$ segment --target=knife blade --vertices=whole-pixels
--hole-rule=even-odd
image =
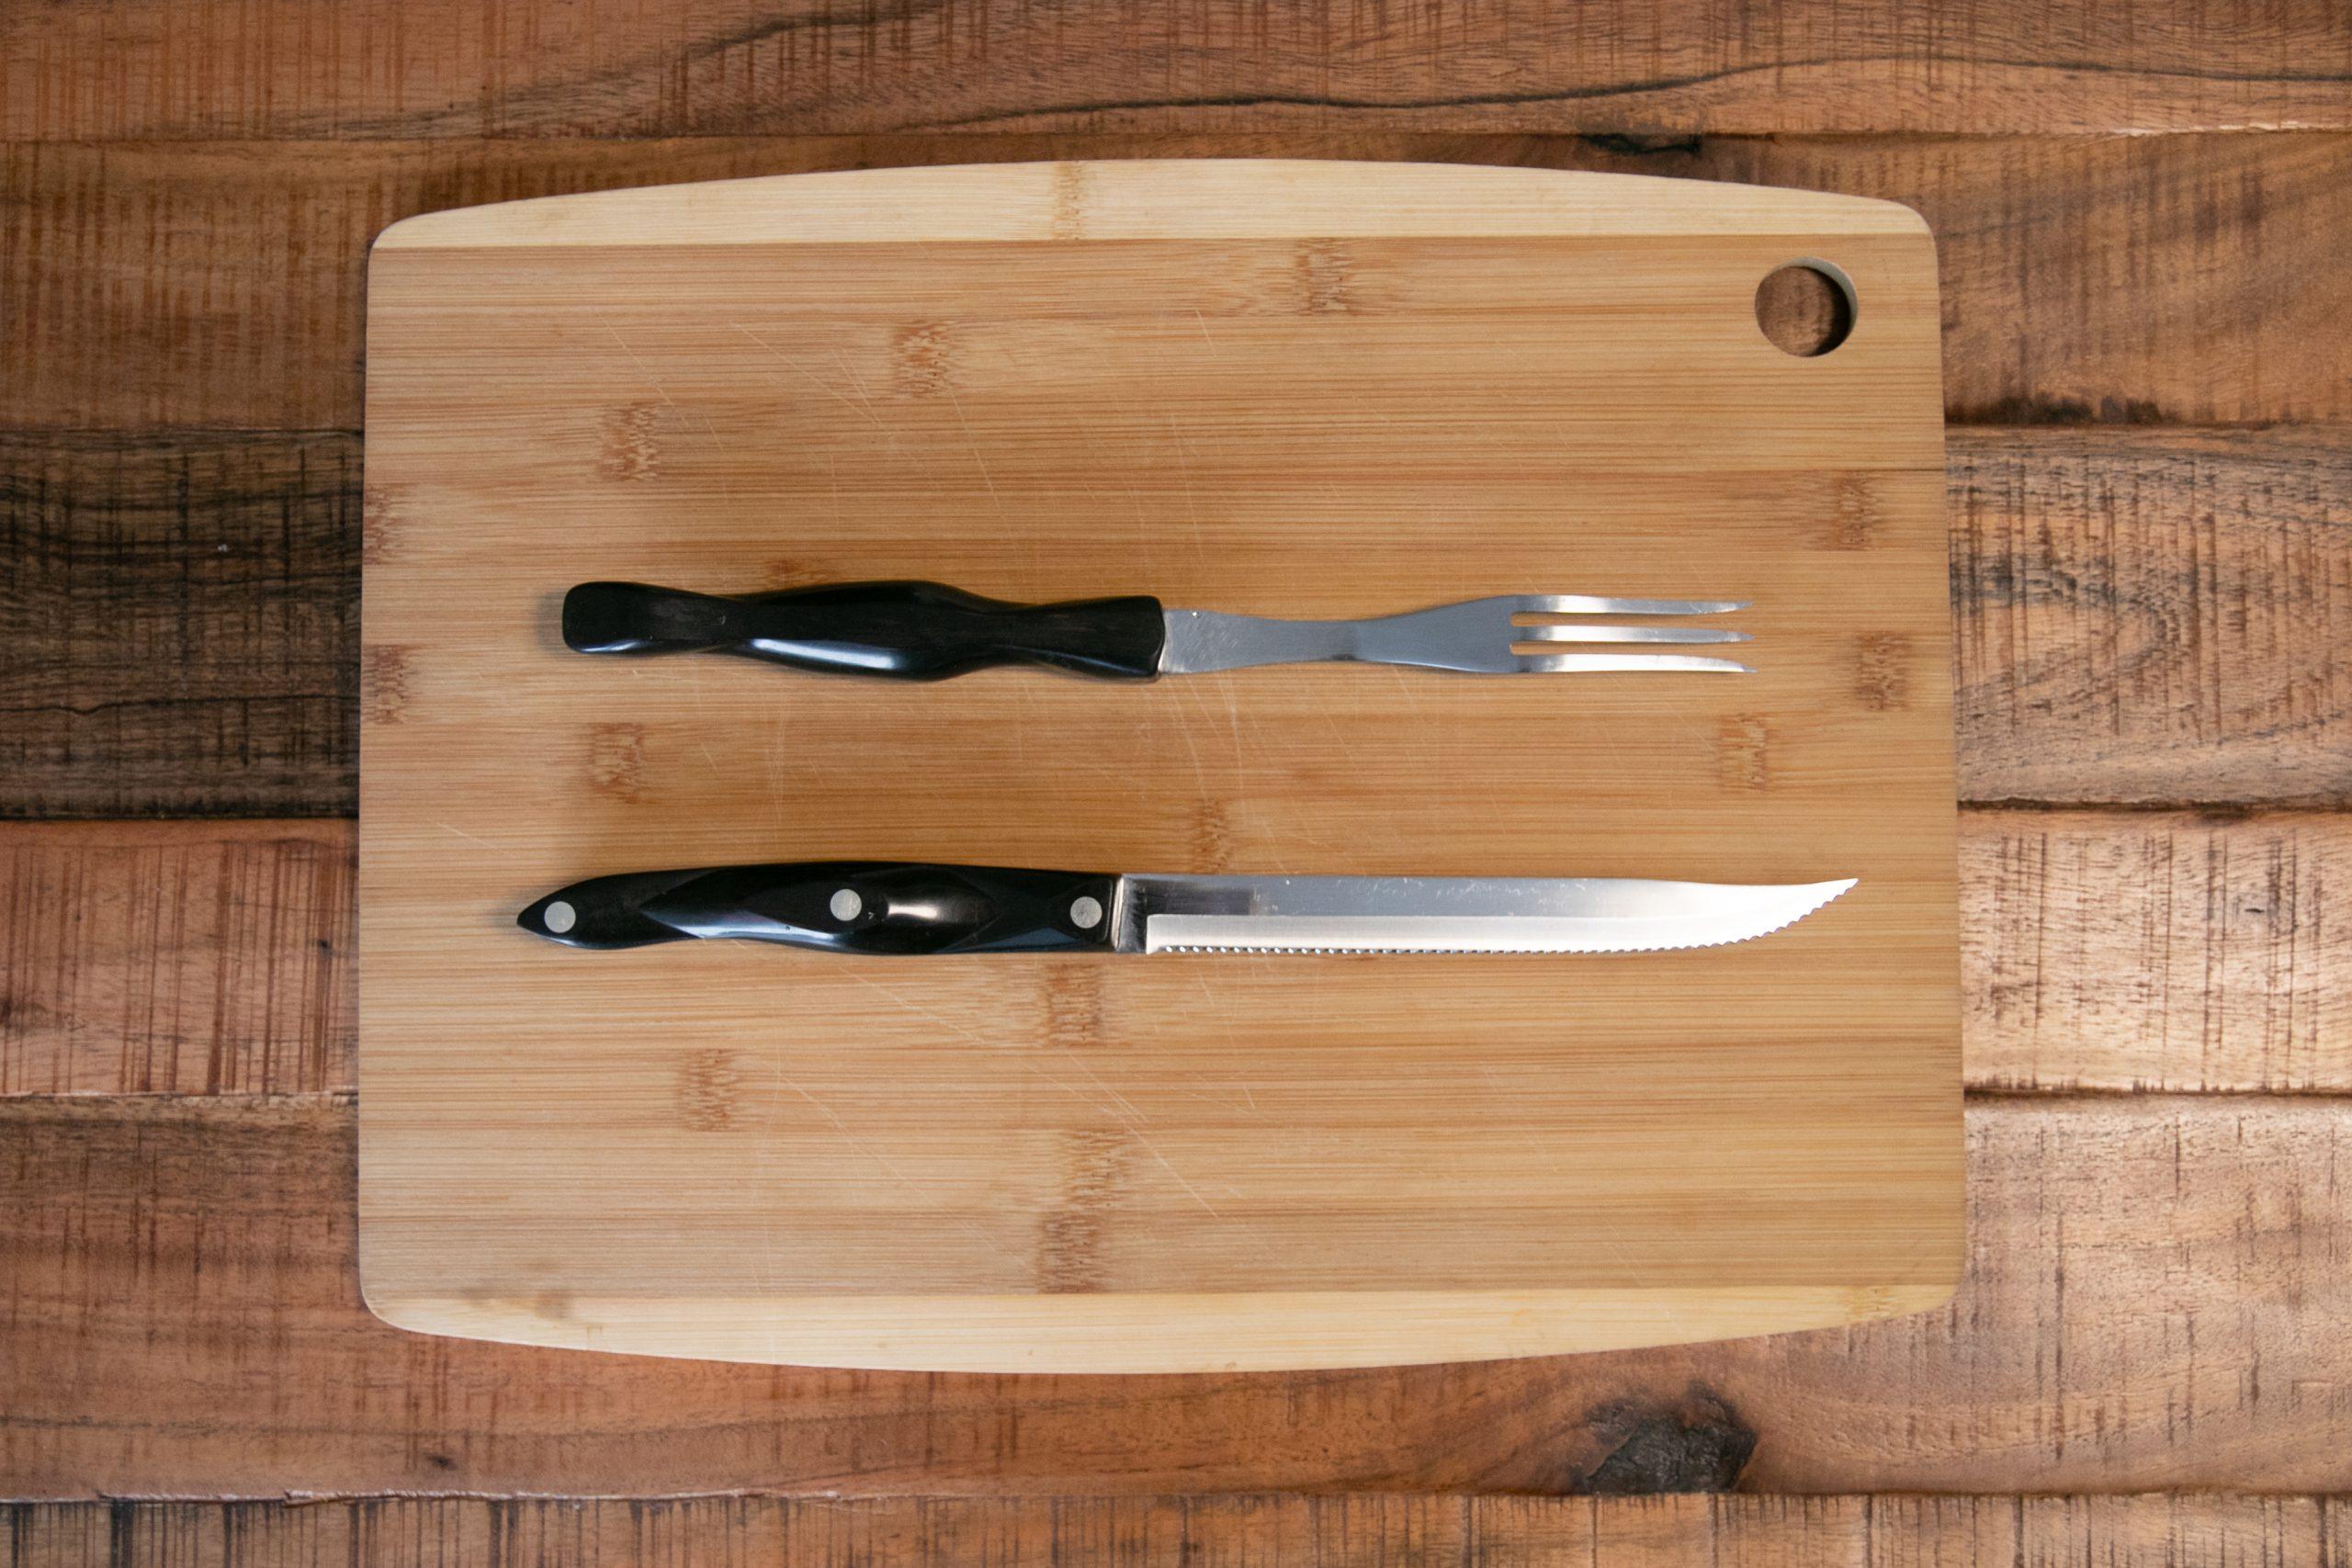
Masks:
[[[1788,886],[1603,878],[1118,874],[897,862],[836,861],[741,865],[605,875],[574,883],[530,904],[516,918],[522,929],[571,947],[615,950],[690,939],[736,939],[867,955],[1091,950],[1125,953],[1609,953],[1709,946],[1759,938],[1804,918],[1857,885],[1852,878]]]

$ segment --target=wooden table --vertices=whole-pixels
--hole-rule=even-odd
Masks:
[[[274,7],[118,0],[0,12],[0,1495],[14,1497],[0,1564],[94,1560],[228,1565],[1003,1558],[1682,1562],[2352,1562],[2352,919],[2330,905],[2352,858],[2352,13],[2332,0],[2112,8],[1753,4],[1117,6],[1107,0],[941,9],[291,0]],[[355,1287],[352,897],[356,718],[403,678],[356,658],[362,255],[378,228],[413,211],[554,191],[835,166],[1149,153],[1448,159],[1751,180],[1897,197],[1927,214],[1942,245],[1962,778],[1973,1222],[1969,1279],[1948,1311],[1847,1331],[1607,1356],[1390,1371],[1179,1379],[925,1377],[597,1358],[401,1335],[369,1317]]]

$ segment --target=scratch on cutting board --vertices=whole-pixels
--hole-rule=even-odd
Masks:
[[[758,1230],[762,1241],[760,1272],[763,1291],[772,1298],[781,1293],[778,1269],[779,1227],[784,1211],[782,1204],[769,1207],[766,1221]],[[769,1186],[769,1143],[772,1130],[763,1126],[752,1143],[755,1190],[764,1193]],[[779,1089],[788,1083],[778,1056],[772,1050],[767,1057],[775,1088]],[[779,1324],[772,1315],[767,1322],[770,1354],[776,1354],[779,1348]]]
[[[683,412],[675,399],[605,312],[597,311],[598,317],[621,350],[662,401],[673,411]]]
[[[698,658],[677,661],[684,667],[683,672],[695,712],[697,747],[711,775],[715,778],[720,771],[711,747],[706,724],[708,709],[703,679],[706,663]]]
[[[1427,681],[1413,679],[1403,666],[1391,664],[1384,667],[1396,686],[1399,694],[1407,699],[1408,705],[1418,710],[1427,707]]]
[[[1183,741],[1191,760],[1197,792],[1205,799],[1208,786],[1204,761],[1192,725],[1182,712],[1178,710],[1174,716],[1176,727]],[[1181,698],[1182,685],[1181,679],[1179,684],[1180,700],[1175,705],[1181,711],[1182,705]]]
[[[801,362],[779,346],[770,343],[743,323],[729,323],[757,345],[776,357],[814,387],[867,420],[888,435],[888,426],[869,405],[863,405],[816,375]]]
[[[878,992],[901,1010],[924,1019],[955,1034],[978,1044],[993,1048],[997,1043],[966,1026],[956,1023],[945,1016],[909,999],[894,988],[868,976],[854,973],[847,977]]]
[[[1182,1190],[1221,1224],[1226,1217],[1168,1158],[1142,1129],[1149,1119],[1141,1110],[1098,1074],[1072,1049],[1063,1044],[1056,1049],[1111,1100],[1111,1105],[1094,1105],[1094,1109],[1123,1123],[1126,1134],[1159,1163]],[[859,983],[876,990],[901,1008],[992,1050],[998,1048],[994,1042],[911,1001],[884,984],[866,976],[854,976]],[[786,1084],[809,1100],[848,1138],[856,1141],[854,1135],[826,1105],[787,1077]],[[1094,1103],[1032,1062],[1028,1067],[1045,1080],[1089,1104]],[[893,1168],[891,1173],[919,1190],[920,1187]],[[891,1169],[876,1150],[867,1153]]]
[[[453,825],[447,822],[438,822],[435,826],[463,840],[488,848],[494,848],[488,841],[457,828]]]
[[[1109,1098],[1110,1106],[1094,1106],[1096,1110],[1133,1128],[1148,1120],[1144,1112],[1099,1074],[1071,1046],[1049,1041],[1059,1055],[1066,1058],[1090,1082]],[[1060,1084],[1031,1062],[1030,1068],[1070,1092],[1069,1086]]]
[[[964,432],[968,448],[984,481],[993,508],[1001,515],[1002,504],[984,454],[952,382],[942,383],[952,408]]]
[[[956,1213],[939,1202],[933,1190],[905,1173],[875,1145],[854,1132],[833,1109],[784,1072],[779,1065],[775,1072],[784,1084],[815,1108],[852,1146],[873,1161],[905,1187],[925,1200],[923,1206],[926,1212],[949,1220],[993,1247],[997,1240],[967,1217]]]
[[[1196,968],[1194,978],[1202,998],[1204,1010],[1217,1018],[1228,1050],[1238,1055],[1242,1050],[1229,1010],[1217,1005],[1217,998],[1211,989],[1206,972]],[[1250,1100],[1250,1109],[1254,1112],[1257,1109],[1253,1095]],[[1245,1095],[1249,1093],[1246,1083],[1243,1087]]]
[[[1245,1111],[1259,1114],[1252,1106],[1247,1107],[1233,1100],[1218,1095],[1196,1089],[1180,1089],[1173,1091],[1184,1099],[1215,1107],[1221,1111],[1238,1112]],[[1190,1082],[1208,1082],[1201,1074],[1183,1073],[1179,1076]],[[1237,1084],[1236,1088],[1244,1087]]]
[[[1068,1045],[1057,1044],[1056,1049],[1084,1075],[1087,1078],[1110,1098],[1111,1101],[1125,1113],[1123,1120],[1131,1119],[1133,1123],[1139,1124],[1147,1119],[1142,1111],[1102,1077]]]
[[[1189,527],[1196,555],[1204,554],[1206,542],[1197,504],[1187,445],[1173,412],[1170,411],[1166,416],[1171,443],[1176,457],[1186,506]]]
[[[653,389],[663,403],[683,419],[691,419],[700,423],[716,450],[722,446],[715,424],[707,411],[697,410],[690,412],[676,400],[621,333],[606,313],[600,310],[596,315],[615,339],[616,344]],[[730,502],[736,498],[735,489],[727,481],[723,467],[713,470],[718,489]]]
[[[880,427],[887,428],[875,407],[870,392],[862,378],[845,352],[835,348],[833,356],[867,414]]]
[[[1124,1127],[1128,1124],[1128,1118],[1121,1113],[1115,1105],[1097,1101],[1078,1087],[1056,1077],[1033,1061],[1023,1061],[1021,1066],[1092,1111]]]
[[[1191,1181],[1185,1178],[1149,1138],[1138,1128],[1129,1128],[1129,1135],[1164,1168],[1180,1188],[1195,1200],[1212,1217],[1222,1223],[1224,1216]]]
[[[1143,1113],[1066,1046],[1056,1047],[1110,1099],[1108,1103],[1099,1103],[1074,1087],[1052,1077],[1032,1061],[1023,1064],[1029,1070],[1091,1109],[1116,1121],[1141,1120]],[[849,976],[881,994],[899,1008],[994,1053],[1004,1049],[1001,1043],[965,1026],[955,1023],[945,1016],[912,1001],[884,983],[862,974]]]
[[[1532,1130],[1521,1129],[1514,1141],[1541,1157],[1543,1162],[1555,1176],[1567,1177],[1571,1173],[1561,1158],[1557,1139],[1546,1140],[1538,1136]],[[1597,1234],[1597,1240],[1618,1261],[1633,1266],[1639,1261],[1627,1248],[1621,1235],[1605,1229]],[[1480,1076],[1499,1093],[1510,1100],[1515,1098],[1510,1080],[1490,1064],[1482,1064],[1479,1068]],[[1603,1224],[1635,1223],[1601,1221]],[[1600,1221],[1600,1216],[1596,1213],[1588,1216]]]
[[[768,775],[769,819],[780,835],[789,827],[791,820],[789,802],[794,796],[787,785],[791,762],[787,750],[792,738],[788,735],[786,711],[780,705],[773,710],[766,739],[764,761]]]
[[[1019,680],[1011,683],[1016,711],[1005,716],[1001,723],[1011,741],[1014,769],[1024,775],[1028,773],[1026,740],[1031,713],[1035,705],[1035,685],[1028,680]]]
[[[1317,704],[1313,707],[1316,715],[1329,732],[1340,755],[1351,764],[1357,752],[1346,728],[1340,724],[1332,704]],[[1351,671],[1344,672],[1351,680],[1357,672]]]
[[[1245,748],[1236,700],[1236,675],[1227,671],[1216,677],[1218,684],[1218,694],[1225,710],[1236,761],[1237,773],[1246,772],[1243,765]]]

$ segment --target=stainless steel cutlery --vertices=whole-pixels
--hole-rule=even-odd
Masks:
[[[1623,879],[1116,874],[910,863],[854,861],[740,865],[596,876],[548,894],[517,916],[522,928],[573,948],[629,948],[691,939],[732,938],[873,956],[1084,949],[1113,953],[1623,953],[1705,946],[1758,938],[1804,917],[1854,886],[1850,880],[1763,886]],[[1730,658],[1654,649],[1743,643],[1747,633],[1720,626],[1622,624],[1590,617],[1663,619],[1725,615],[1745,602],[1534,594],[1490,596],[1362,620],[1293,620],[1166,607],[1148,595],[1030,605],[992,600],[928,581],[854,582],[728,598],[633,582],[590,581],[572,588],[563,603],[562,637],[575,651],[618,656],[718,651],[809,670],[932,681],[999,665],[1035,665],[1122,681],[1281,664],[1351,661],[1487,674],[1748,671]]]

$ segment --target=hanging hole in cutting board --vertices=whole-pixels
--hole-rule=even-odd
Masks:
[[[1814,357],[1833,352],[1849,337],[1857,313],[1857,300],[1852,282],[1842,270],[1825,261],[1804,257],[1772,271],[1758,286],[1754,307],[1759,328],[1774,345],[1792,356]]]

